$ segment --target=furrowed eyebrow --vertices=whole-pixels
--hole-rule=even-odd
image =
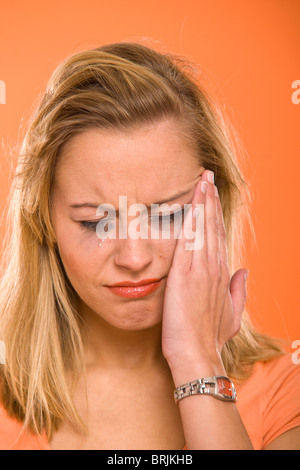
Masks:
[[[153,203],[153,204],[157,204],[160,205],[165,203],[174,201],[174,200],[178,199],[183,196],[184,196],[189,193],[190,193],[191,189],[189,189],[189,190],[181,192],[177,194],[172,197],[168,198],[164,200]],[[146,206],[147,208],[151,208],[151,204],[150,206]]]
[[[93,208],[97,209],[100,205],[104,208],[106,207],[104,206],[110,207],[109,205],[105,204],[98,204],[87,202],[85,203],[73,204],[69,205],[69,207],[77,209],[78,208],[88,207],[89,208]],[[160,205],[169,202],[171,202],[187,194],[192,190],[190,188],[189,190],[181,192],[171,197],[164,200],[153,203],[151,204],[156,204]],[[146,205],[147,208],[150,209],[152,205]],[[120,213],[116,210],[116,214]]]

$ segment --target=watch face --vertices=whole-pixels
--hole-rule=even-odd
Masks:
[[[228,379],[224,377],[219,377],[218,379],[217,377],[218,391],[219,393],[223,395],[227,398],[233,398],[235,394],[235,391],[232,382]]]

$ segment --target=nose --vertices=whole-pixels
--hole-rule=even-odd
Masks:
[[[153,258],[149,240],[140,238],[136,239],[131,239],[130,237],[126,239],[121,239],[117,240],[117,245],[115,254],[114,259],[115,264],[119,267],[125,268],[134,272],[142,271],[151,263]]]

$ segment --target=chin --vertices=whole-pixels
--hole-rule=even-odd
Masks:
[[[80,299],[81,308],[80,309],[85,317],[85,322],[89,321],[89,319],[102,323],[104,327],[109,326],[126,331],[137,331],[152,328],[160,324],[161,324],[163,315],[163,299],[157,298],[150,302],[136,301],[123,303],[122,305],[114,305],[110,302],[98,302],[100,303],[88,302]],[[102,306],[99,308],[99,303]]]
[[[131,331],[137,331],[152,328],[162,323],[162,309],[152,309],[148,307],[143,309],[139,308],[135,310],[134,308],[124,309],[123,312],[118,312],[114,315],[106,317],[106,321],[111,325],[122,330]]]
[[[118,325],[114,325],[118,328],[124,331],[140,331],[156,327],[161,324],[162,320],[162,316],[158,319],[149,320],[145,321],[143,319],[134,321],[126,321],[122,322]]]

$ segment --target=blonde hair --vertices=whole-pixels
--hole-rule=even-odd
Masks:
[[[84,426],[73,402],[69,377],[77,378],[84,369],[85,362],[81,336],[80,320],[76,305],[76,294],[66,275],[60,258],[50,217],[50,193],[55,164],[64,144],[75,135],[89,128],[105,128],[126,130],[130,127],[173,117],[183,123],[187,138],[195,145],[201,166],[214,171],[222,205],[227,235],[230,270],[232,274],[244,264],[243,244],[246,222],[253,229],[249,210],[251,195],[238,164],[237,155],[241,148],[233,131],[218,107],[211,100],[199,82],[193,65],[186,59],[175,55],[159,52],[142,44],[124,42],[78,53],[62,62],[52,75],[46,92],[33,117],[22,146],[10,195],[9,217],[10,229],[5,250],[5,268],[1,282],[0,313],[0,338],[6,343],[6,365],[1,367],[1,400],[8,413],[34,432],[40,434],[45,430],[49,438],[64,419],[68,420],[82,430]],[[224,346],[222,353],[224,364],[229,376],[245,379],[248,365],[277,356],[282,351],[273,340],[255,331],[245,310],[240,332]]]

